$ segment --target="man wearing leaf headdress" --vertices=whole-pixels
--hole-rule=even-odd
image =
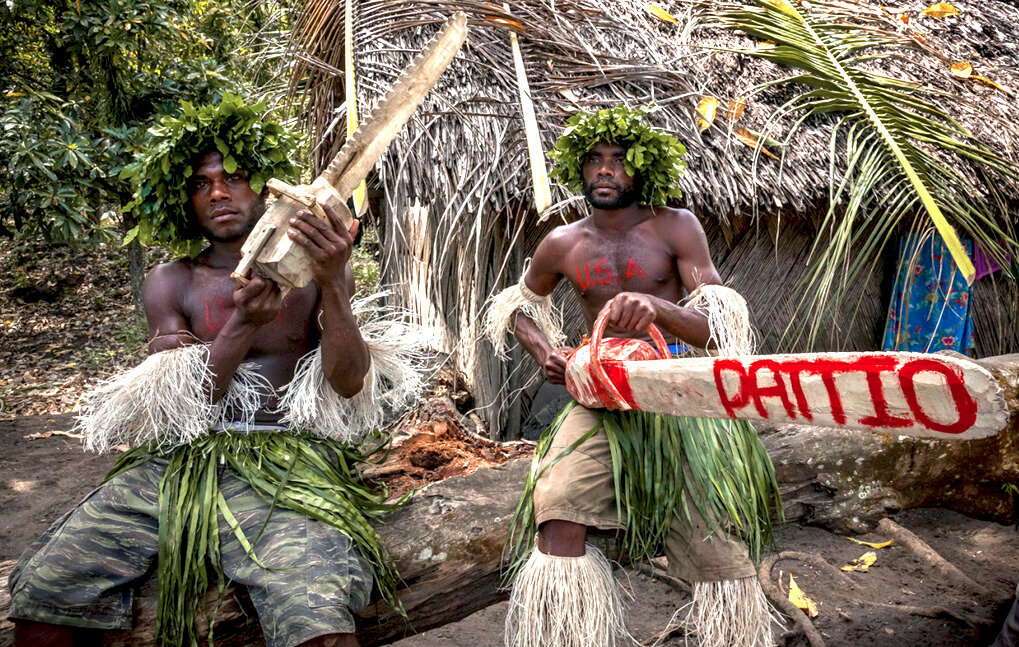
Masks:
[[[752,564],[771,537],[769,506],[778,502],[773,468],[753,429],[744,421],[689,419],[639,412],[592,410],[572,402],[543,434],[510,535],[515,579],[507,620],[506,642],[509,647],[609,646],[623,643],[626,632],[618,588],[604,554],[584,541],[591,530],[615,531],[621,549],[635,559],[652,557],[664,550],[671,574],[693,582],[693,599],[686,625],[704,647],[767,647],[771,645],[769,609]],[[563,347],[558,315],[547,296],[564,276],[579,297],[589,330],[601,312],[607,309],[609,331],[615,337],[641,337],[653,322],[675,341],[674,354],[686,344],[727,354],[750,354],[752,341],[744,299],[721,285],[701,225],[691,212],[664,206],[668,198],[679,197],[678,179],[686,165],[679,158],[686,151],[676,139],[643,123],[643,111],[621,107],[575,115],[550,156],[557,162],[552,175],[571,189],[583,191],[592,210],[589,216],[554,230],[540,244],[519,283],[493,298],[485,322],[497,352],[504,355],[507,329],[543,368],[550,383],[564,384],[567,359],[574,349]]]
[[[328,224],[304,211],[291,221],[288,235],[309,254],[314,282],[283,297],[276,284],[256,276],[238,289],[230,275],[241,257],[241,246],[265,209],[265,180],[295,172],[288,158],[297,138],[262,117],[263,108],[227,94],[218,105],[197,108],[185,103],[181,115],[161,121],[146,154],[126,173],[135,180],[136,197],[130,206],[141,221],[135,235],[191,252],[209,243],[199,254],[155,267],[145,281],[145,305],[150,335],[150,357],[138,367],[105,381],[89,394],[80,424],[88,448],[103,451],[123,442],[133,445],[101,486],[26,551],[11,576],[11,612],[18,645],[71,645],[73,628],[122,629],[132,626],[132,586],[157,563],[159,594],[156,637],[164,646],[198,644],[194,619],[211,579],[222,593],[227,579],[246,586],[259,616],[268,646],[356,645],[352,613],[367,605],[374,580],[383,598],[399,609],[392,563],[368,519],[395,506],[358,482],[358,464],[367,458],[360,441],[380,426],[384,405],[400,405],[420,390],[412,331],[398,323],[358,322],[365,303],[353,300],[353,276],[348,263],[357,226],[348,231],[327,205]]]

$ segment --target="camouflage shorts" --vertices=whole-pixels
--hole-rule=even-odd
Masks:
[[[10,577],[11,605],[10,618],[93,629],[122,629],[131,628],[133,589],[142,578],[153,571],[158,552],[158,492],[166,461],[157,459],[123,473],[96,489],[76,508],[52,525],[21,557]],[[261,622],[267,647],[292,647],[322,634],[354,632],[353,612],[367,606],[373,583],[371,569],[352,547],[348,538],[328,525],[284,508],[276,507],[270,516],[270,503],[254,491],[229,468],[223,466],[220,478],[221,491],[264,568],[249,557],[221,515],[219,533],[224,573],[234,582],[245,585]]]

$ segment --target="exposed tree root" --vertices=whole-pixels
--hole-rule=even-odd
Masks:
[[[789,551],[770,556],[761,561],[758,571],[758,576],[763,590],[770,601],[780,610],[797,624],[807,638],[811,647],[825,647],[825,643],[811,621],[804,612],[790,602],[772,581],[771,572],[776,562],[782,559],[799,559],[800,553]]]
[[[877,528],[879,532],[893,537],[930,566],[941,572],[947,578],[979,594],[987,596],[992,595],[991,591],[984,586],[976,582],[943,557],[915,534],[888,518],[884,518],[878,524]]]
[[[820,556],[815,554],[796,551],[783,551],[775,561],[792,560],[796,560],[808,563],[817,567],[836,579],[843,585],[850,589],[855,589],[859,585],[850,578],[846,576],[844,572],[832,565]]]
[[[853,600],[866,606],[878,607],[916,616],[930,618],[947,618],[956,620],[970,626],[977,627],[986,625],[989,621],[985,618],[941,606],[925,606],[899,605],[865,600]]]
[[[644,562],[631,563],[631,567],[638,572],[649,577],[659,580],[667,584],[674,589],[688,595],[692,595],[692,590],[690,586],[681,580],[666,573]]]

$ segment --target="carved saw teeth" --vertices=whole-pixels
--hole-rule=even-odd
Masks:
[[[455,56],[466,38],[466,14],[457,11],[406,68],[368,117],[347,141],[320,176],[334,186],[341,195],[348,196],[384,152],[389,143],[394,139]]]

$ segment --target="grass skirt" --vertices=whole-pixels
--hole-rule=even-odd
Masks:
[[[539,462],[548,454],[552,439],[575,402],[570,402],[541,436],[512,524],[506,550],[509,582],[532,551],[537,533],[533,496],[536,481],[553,465],[603,428],[611,448],[616,504],[621,527],[617,537],[620,550],[634,560],[651,558],[662,552],[674,516],[691,517],[687,501],[691,500],[713,530],[725,530],[746,544],[752,560],[759,561],[762,551],[773,543],[772,508],[781,516],[781,505],[773,466],[753,427],[745,421],[679,417],[636,411],[603,411],[599,424],[539,470]]]
[[[195,620],[201,600],[214,576],[221,597],[227,585],[221,565],[219,539],[219,518],[220,514],[253,560],[261,564],[252,547],[258,538],[245,537],[220,491],[218,479],[220,465],[227,464],[257,492],[273,503],[326,523],[346,535],[372,569],[380,596],[401,614],[405,614],[396,592],[398,577],[385,545],[369,521],[401,506],[407,498],[388,504],[386,492],[373,490],[360,482],[359,465],[377,460],[384,447],[375,439],[375,450],[312,436],[276,432],[237,435],[224,433],[206,435],[189,444],[161,450],[153,443],[130,450],[122,456],[106,479],[159,456],[169,461],[159,489],[158,597],[156,639],[164,646],[198,645]],[[208,638],[212,645],[212,626]]]

